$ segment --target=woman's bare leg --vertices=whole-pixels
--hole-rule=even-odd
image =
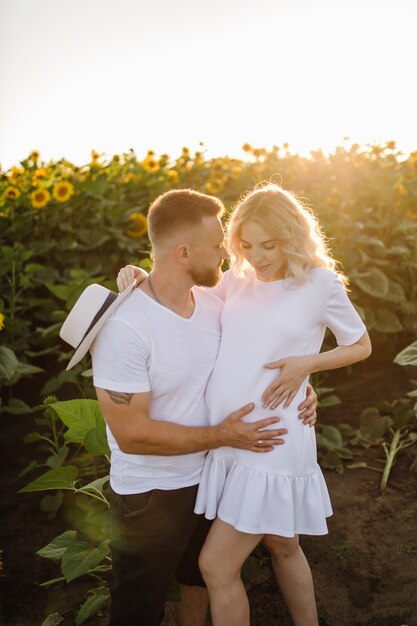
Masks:
[[[274,535],[265,535],[263,543],[271,553],[272,566],[279,586],[286,603],[295,626],[318,626],[318,621],[313,582],[310,568],[306,558],[299,544],[298,536],[291,538],[282,537]]]
[[[245,589],[240,576],[241,568],[246,559],[262,538],[262,535],[253,535],[240,532],[230,525],[217,518],[213,524],[200,555],[199,564],[202,575],[207,585],[210,602],[211,615],[213,626],[249,626],[249,605]]]

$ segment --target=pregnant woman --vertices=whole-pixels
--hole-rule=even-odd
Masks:
[[[346,295],[343,277],[335,273],[335,263],[329,256],[318,224],[312,213],[290,194],[274,184],[252,191],[236,208],[228,225],[228,239],[232,271],[226,272],[217,290],[223,301],[221,348],[206,393],[211,423],[216,424],[229,408],[253,398],[258,400],[257,409],[266,415],[273,407],[287,433],[285,445],[261,457],[248,452],[223,448],[209,452],[200,482],[195,511],[215,520],[200,556],[200,567],[208,588],[214,626],[246,626],[249,622],[249,607],[240,575],[241,565],[262,538],[271,551],[274,572],[296,626],[317,625],[317,615],[310,569],[298,543],[298,534],[322,535],[327,532],[326,517],[332,513],[326,485],[317,461],[314,429],[306,427],[297,418],[297,403],[304,395],[309,373],[350,365],[370,355],[370,342],[365,327]],[[339,347],[319,355],[326,327],[335,335]],[[279,355],[280,377],[274,382],[275,371],[264,366]]]
[[[369,337],[363,323],[346,295],[344,277],[335,270],[336,263],[330,256],[315,216],[291,194],[272,183],[250,192],[236,207],[228,224],[227,240],[232,266],[214,289],[223,301],[221,347],[206,392],[211,424],[216,424],[235,407],[254,401],[257,417],[269,416],[272,408],[288,432],[284,445],[264,455],[228,448],[221,448],[208,453],[200,484],[195,511],[214,521],[200,556],[200,568],[208,588],[213,626],[249,626],[249,605],[240,574],[244,561],[262,539],[271,553],[273,569],[295,625],[300,626],[318,626],[317,614],[310,568],[298,542],[298,534],[321,535],[327,533],[326,519],[332,512],[326,485],[317,461],[315,431],[297,419],[297,405],[304,399],[308,377],[311,373],[345,366],[367,358],[371,350]],[[330,329],[337,341],[337,348],[320,353],[326,328]]]

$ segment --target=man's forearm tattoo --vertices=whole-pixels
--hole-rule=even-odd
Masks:
[[[113,402],[117,404],[128,405],[130,404],[131,399],[134,394],[132,393],[117,392],[115,391],[105,390],[108,394]]]

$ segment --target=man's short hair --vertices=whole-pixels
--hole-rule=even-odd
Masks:
[[[149,238],[153,244],[159,244],[176,232],[188,227],[192,227],[201,225],[203,216],[217,216],[221,217],[224,212],[225,208],[223,204],[218,198],[189,189],[175,189],[167,192],[158,197],[150,206],[148,214],[148,226]]]

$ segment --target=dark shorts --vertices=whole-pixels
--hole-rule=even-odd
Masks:
[[[111,516],[111,542],[113,569],[112,604],[112,624],[122,625],[131,623],[148,625],[159,624],[162,619],[164,606],[173,578],[182,584],[194,586],[205,586],[198,567],[198,557],[212,522],[193,512],[198,485],[176,490],[154,490],[140,494],[128,495],[120,495],[110,490]]]

